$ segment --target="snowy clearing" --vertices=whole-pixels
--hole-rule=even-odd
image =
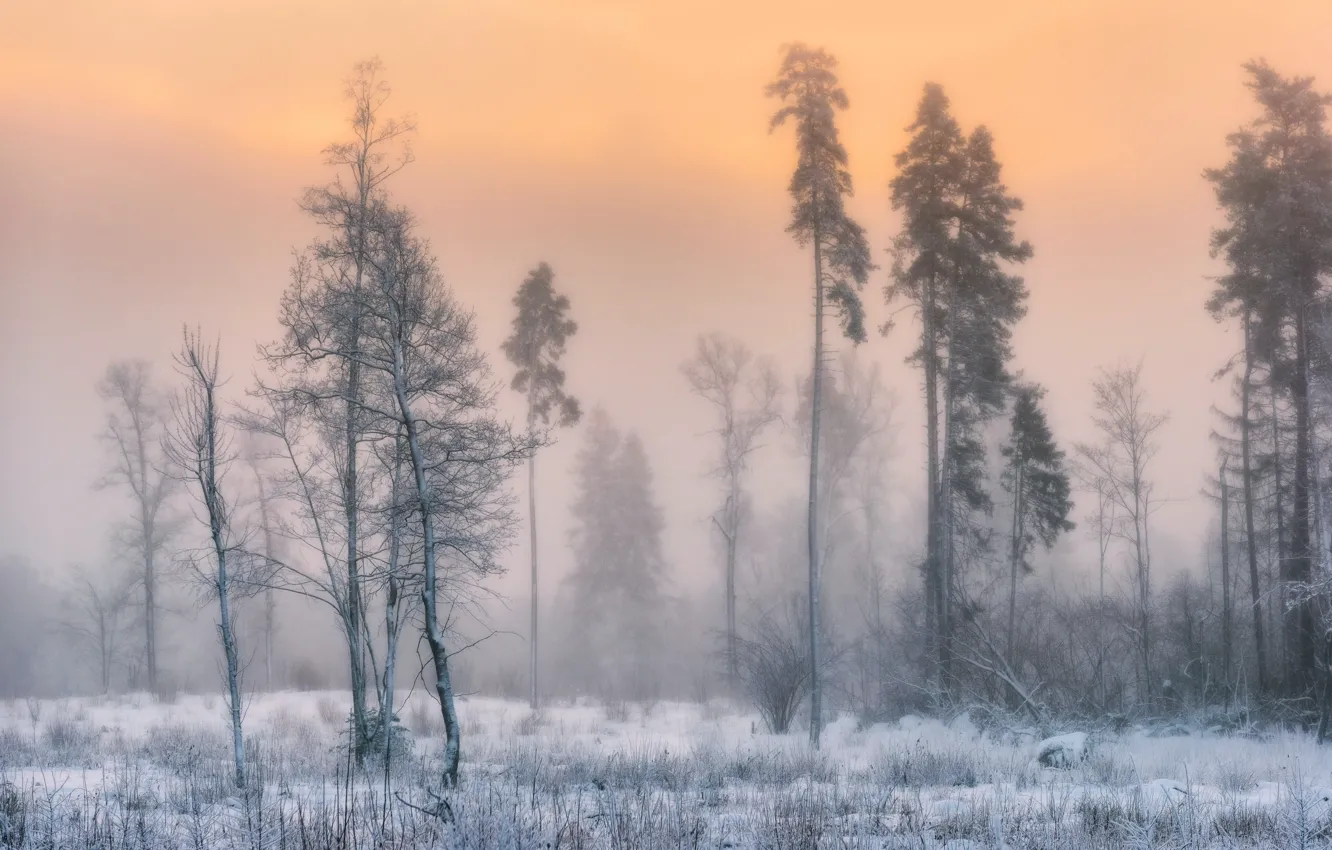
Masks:
[[[0,703],[0,846],[195,847],[625,847],[792,848],[995,847],[998,828],[1007,847],[1325,847],[1332,834],[1332,757],[1304,734],[1280,733],[1261,741],[1179,729],[1167,738],[1136,730],[1118,736],[1069,734],[1061,744],[1086,748],[1067,770],[1040,767],[1038,735],[982,733],[965,715],[949,723],[912,717],[863,729],[844,716],[827,726],[822,751],[811,754],[803,733],[780,736],[765,734],[756,716],[720,704],[556,704],[534,713],[523,703],[478,697],[460,701],[464,756],[462,787],[445,795],[453,818],[433,816],[440,717],[426,695],[403,696],[400,716],[414,741],[409,754],[396,758],[386,804],[382,763],[350,775],[339,736],[349,709],[347,694],[282,692],[255,697],[246,708],[246,729],[255,754],[256,786],[242,795],[228,785],[226,707],[219,696],[188,696],[167,704],[146,696]]]

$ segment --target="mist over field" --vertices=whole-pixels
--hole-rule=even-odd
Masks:
[[[1332,310],[1332,72],[1323,42],[1332,11],[1318,4],[1072,4],[656,3],[243,3],[11,5],[0,11],[0,287],[0,847],[1309,847],[1332,837]]]

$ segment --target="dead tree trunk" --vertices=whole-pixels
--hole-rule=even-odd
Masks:
[[[820,566],[818,560],[818,479],[823,363],[823,318],[824,308],[822,244],[817,228],[813,238],[815,276],[815,333],[811,396],[811,430],[808,507],[808,584],[810,671],[811,682],[810,741],[814,749],[820,748],[822,687],[819,666],[820,661],[819,644],[819,578]]]

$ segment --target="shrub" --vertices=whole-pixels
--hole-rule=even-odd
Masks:
[[[0,847],[23,847],[27,833],[27,822],[28,806],[25,798],[12,783],[4,782],[0,784]]]
[[[68,714],[61,714],[51,718],[42,735],[44,745],[62,758],[77,757],[81,760],[92,754],[98,739],[98,734],[85,719],[81,720]]]
[[[367,712],[365,738],[360,743],[361,751],[365,756],[383,759],[387,755],[393,762],[410,756],[413,746],[412,735],[395,714],[391,716],[387,740],[384,731],[380,709],[373,709]],[[352,723],[349,715],[346,734],[352,734]]]

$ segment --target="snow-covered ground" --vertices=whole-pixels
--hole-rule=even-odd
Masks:
[[[823,848],[972,847],[1007,847],[1332,847],[1332,753],[1297,732],[1247,739],[1178,728],[1161,738],[1140,730],[1119,734],[1069,735],[1043,747],[1065,750],[1070,767],[1049,768],[1037,762],[1043,743],[1035,734],[982,732],[965,715],[947,723],[915,717],[862,729],[849,717],[828,725],[820,752],[811,753],[803,732],[780,736],[765,733],[757,716],[722,704],[554,704],[534,714],[522,703],[477,697],[460,701],[464,763],[461,787],[444,795],[453,817],[438,818],[435,776],[442,727],[435,706],[425,694],[402,695],[401,719],[414,744],[394,765],[387,794],[382,764],[350,771],[342,737],[350,702],[343,692],[256,695],[245,707],[245,722],[253,769],[251,790],[241,795],[230,788],[225,704],[219,696],[182,696],[168,703],[146,696],[0,703],[0,846],[137,847],[318,847]]]

